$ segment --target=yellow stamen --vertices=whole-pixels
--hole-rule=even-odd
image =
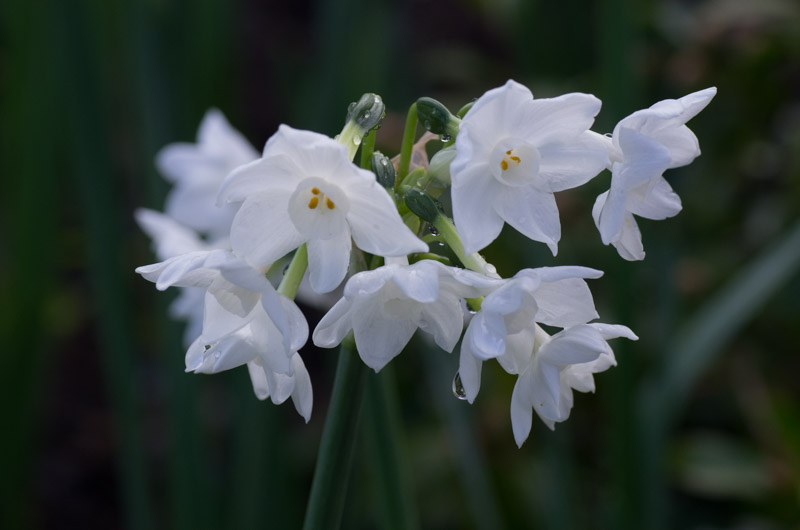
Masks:
[[[320,191],[317,187],[313,187],[312,190],[311,190],[314,195],[318,195],[320,192]]]
[[[512,160],[516,161],[518,165],[521,162],[520,158],[516,156],[510,156],[509,158]]]
[[[508,150],[507,152],[506,150],[506,155],[510,155],[512,154],[512,150]]]
[[[331,210],[335,208],[335,205],[333,201],[328,197],[326,197],[326,204],[329,210],[330,208]]]
[[[314,209],[318,206],[319,200],[319,198],[315,196],[316,197],[312,197],[308,205],[308,206],[310,209]]]
[[[508,162],[504,159],[503,159],[500,164],[502,169],[504,171],[508,169]]]

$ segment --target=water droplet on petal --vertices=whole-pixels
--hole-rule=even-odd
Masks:
[[[204,347],[204,351],[209,351],[207,350],[211,349],[212,345],[210,344],[205,344]]]
[[[457,372],[453,379],[452,385],[452,389],[454,396],[460,400],[466,400],[467,398],[466,390],[464,389],[459,372]]]
[[[356,135],[353,138],[353,143],[356,145],[360,145],[362,140],[360,136]]]
[[[448,134],[442,134],[440,140],[443,142],[448,142],[452,140],[452,136]]]
[[[221,352],[218,350],[214,352],[214,357],[215,359],[219,359],[221,356]]]

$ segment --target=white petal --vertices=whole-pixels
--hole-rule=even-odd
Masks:
[[[295,353],[292,359],[292,363],[294,371],[295,386],[291,396],[297,411],[305,420],[308,424],[312,410],[313,402],[313,393],[309,374],[299,354]]]
[[[139,208],[134,213],[135,219],[143,231],[152,239],[156,255],[162,260],[195,251],[204,250],[205,244],[194,231],[182,225],[170,217],[150,209]]]
[[[505,352],[506,344],[507,332],[504,320],[499,314],[484,311],[480,311],[471,321],[469,327],[472,331],[470,335],[471,342],[470,347],[475,355],[484,360],[500,356]]]
[[[612,243],[622,258],[629,261],[639,261],[644,259],[645,255],[643,248],[640,231],[637,223],[632,214],[626,213],[624,217],[621,231]]]
[[[469,336],[470,332],[468,328],[460,349],[459,370],[459,374],[468,402],[473,403],[480,389],[482,365],[483,361],[478,358],[471,349],[471,341]]]
[[[256,267],[266,267],[292,250],[300,246],[304,240],[291,221],[288,214],[288,201],[290,194],[282,191],[265,193],[249,198],[242,206],[235,217],[231,229],[231,244],[234,252],[244,257]]]
[[[223,157],[229,160],[247,162],[258,157],[258,153],[250,144],[241,133],[232,127],[223,114],[217,109],[212,108],[208,110],[200,125],[198,133],[198,141],[204,151],[212,155]]]
[[[407,297],[419,302],[428,303],[435,302],[439,296],[439,273],[447,273],[443,270],[441,270],[446,267],[440,263],[429,260],[423,260],[407,267],[401,267],[394,269],[392,280]]]
[[[264,400],[269,397],[270,392],[264,367],[257,361],[252,361],[247,363],[248,370],[255,394],[259,400]]]
[[[556,192],[577,187],[589,181],[609,165],[609,156],[607,146],[607,139],[589,130],[574,139],[562,142],[555,142],[539,147],[540,158],[538,186],[544,191]]]
[[[638,336],[634,332],[624,325],[616,325],[600,323],[591,323],[590,326],[598,331],[605,340],[622,337],[632,340],[638,340]]]
[[[349,187],[347,191],[350,202],[350,209],[347,214],[347,219],[352,231],[352,236],[357,246],[367,252],[382,256],[401,256],[416,252],[424,252],[428,251],[428,246],[414,235],[403,222],[392,200],[386,191],[373,180]]]
[[[513,434],[518,447],[521,447],[530,434],[532,423],[532,418],[531,403],[525,386],[525,382],[521,377],[518,378],[513,390],[511,400],[510,412]]]
[[[317,239],[311,240],[307,243],[309,276],[310,284],[313,290],[320,294],[330,292],[340,285],[344,279],[349,265],[351,248],[351,241],[350,234],[346,231],[328,239]]]
[[[469,255],[484,248],[497,238],[502,230],[503,220],[493,208],[494,198],[500,189],[500,185],[490,173],[486,165],[470,166],[464,169],[458,168],[455,162],[451,165],[452,186],[451,191],[454,222],[462,241],[465,253]]]
[[[626,206],[632,213],[648,219],[659,220],[675,216],[681,211],[682,207],[680,198],[672,189],[665,179],[659,177],[652,180],[640,189],[637,189],[635,194],[631,194],[626,202]]]
[[[554,282],[543,282],[534,295],[538,308],[535,319],[542,324],[560,327],[566,327],[585,323],[598,317],[590,290],[584,280],[577,278],[569,278]]]
[[[508,136],[510,132],[520,128],[520,123],[524,124],[526,120],[521,111],[533,102],[533,96],[528,88],[512,80],[508,80],[503,86],[489,90],[480,97],[473,105],[462,120],[460,132],[456,138],[457,159],[459,152],[464,152],[465,144],[470,144],[469,149],[477,148],[479,152],[473,152],[471,156],[480,155],[480,150],[490,148],[503,137]]]
[[[495,210],[500,217],[525,236],[533,240],[547,244],[553,254],[557,254],[557,244],[560,238],[560,224],[557,206],[553,194],[549,192],[543,192],[530,186],[514,188],[507,187],[495,198],[494,205]]]
[[[625,208],[625,195],[623,190],[618,188],[607,191],[597,197],[592,212],[595,223],[601,235],[602,242],[606,245],[610,244],[619,237],[625,217],[629,214]]]
[[[351,300],[342,298],[325,314],[316,327],[313,334],[313,341],[316,346],[326,348],[330,348],[334,347],[340,343],[352,328],[350,317],[350,312],[353,304]]]
[[[541,363],[556,366],[562,366],[592,362],[609,349],[608,345],[597,330],[588,325],[579,325],[564,330],[553,336],[540,350],[537,354],[541,359]]]
[[[661,143],[634,129],[626,127],[621,127],[618,133],[620,147],[623,153],[623,160],[621,164],[615,164],[613,168],[611,189],[620,188],[626,191],[636,187],[652,179],[660,177],[669,166],[671,161],[670,153]]]
[[[539,147],[551,142],[572,139],[590,128],[601,106],[601,101],[593,95],[580,93],[571,93],[552,98],[542,98],[533,100],[530,104],[526,104],[520,117],[521,130],[525,133],[519,135]]]
[[[441,293],[439,300],[425,305],[422,311],[422,320],[419,324],[421,329],[433,335],[436,343],[439,347],[448,352],[452,352],[460,337],[463,327],[463,316],[461,312],[461,304],[458,298],[448,293]]]
[[[235,202],[241,202],[253,196],[268,192],[279,192],[283,196],[291,193],[304,177],[302,172],[294,161],[285,154],[279,154],[264,158],[260,158],[237,168],[228,175],[221,184],[218,192],[217,201],[219,205]]]
[[[392,359],[400,353],[410,340],[417,328],[415,324],[409,321],[390,319],[383,316],[381,310],[374,305],[371,310],[360,311],[357,318],[353,318],[354,335],[358,351],[364,363],[378,372]]]
[[[511,334],[507,337],[507,344],[505,353],[497,358],[498,361],[503,369],[510,374],[519,374],[523,372],[532,361],[532,355],[534,347],[534,329],[528,327],[517,333]]]

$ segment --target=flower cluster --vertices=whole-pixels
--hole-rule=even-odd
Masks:
[[[664,170],[688,164],[700,153],[696,138],[685,124],[713,98],[713,88],[653,105],[622,120],[608,137],[589,130],[602,104],[592,95],[575,93],[549,99],[535,99],[526,87],[512,81],[489,91],[455,115],[433,99],[421,98],[411,109],[401,152],[393,161],[373,149],[376,130],[385,112],[381,99],[368,93],[349,108],[346,125],[336,138],[281,125],[259,156],[217,111],[210,111],[201,125],[197,144],[168,145],[157,157],[158,168],[174,185],[163,213],[139,209],[138,224],[151,236],[159,263],[135,269],[160,290],[173,286],[184,290],[172,307],[173,315],[188,320],[186,371],[211,374],[246,364],[257,397],[280,403],[291,397],[299,413],[308,421],[312,407],[311,379],[298,352],[310,336],[307,321],[294,301],[304,277],[316,294],[343,292],[311,334],[314,345],[331,349],[351,335],[362,361],[377,372],[399,355],[419,328],[447,353],[461,346],[455,392],[472,403],[479,393],[482,363],[491,359],[517,378],[510,405],[512,427],[518,446],[529,436],[534,410],[549,428],[569,417],[574,391],[595,391],[593,375],[617,364],[608,339],[638,337],[625,326],[593,322],[598,316],[586,280],[601,277],[602,271],[576,266],[528,268],[505,280],[478,253],[498,237],[505,223],[557,254],[561,222],[553,193],[580,186],[609,168],[611,188],[597,198],[592,214],[603,241],[627,260],[644,259],[641,236],[633,216],[664,220],[680,211],[680,201],[663,177]],[[424,148],[427,141],[440,136],[445,145],[429,162]],[[429,131],[414,145],[417,120]],[[352,162],[360,147],[362,164]],[[449,191],[451,201],[436,200]],[[451,252],[435,253],[445,245]]]

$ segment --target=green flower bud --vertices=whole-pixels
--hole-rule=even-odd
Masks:
[[[453,137],[457,135],[460,123],[460,119],[452,115],[444,105],[434,99],[426,97],[422,97],[417,100],[416,104],[417,114],[420,122],[424,128],[435,134],[441,135],[445,141],[449,141]]]
[[[362,131],[362,136],[364,136],[371,130],[379,126],[385,115],[385,106],[380,96],[372,93],[367,93],[362,95],[358,102],[354,102],[349,105],[346,121],[355,123]]]
[[[433,198],[420,190],[411,188],[405,195],[404,200],[409,210],[425,221],[433,224],[439,216],[440,212]]]
[[[370,163],[371,169],[376,176],[378,183],[385,188],[390,189],[394,187],[396,174],[394,166],[389,158],[378,151],[375,151],[370,158]]]

